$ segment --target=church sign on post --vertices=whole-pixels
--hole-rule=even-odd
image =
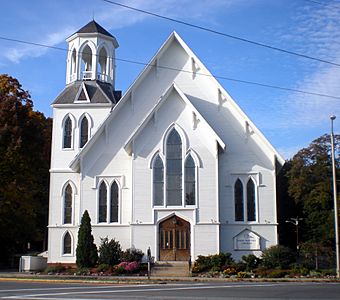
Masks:
[[[234,238],[234,249],[237,250],[260,250],[260,238],[258,235],[251,231],[246,229],[247,230],[244,230],[236,236]]]

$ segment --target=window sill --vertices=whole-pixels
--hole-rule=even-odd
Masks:
[[[192,210],[197,209],[197,206],[191,205],[187,205],[189,206],[165,206],[167,207],[163,206],[153,206],[152,209],[155,210]]]

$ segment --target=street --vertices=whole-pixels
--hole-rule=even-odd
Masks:
[[[321,282],[319,283],[305,282],[226,282],[198,283],[192,282],[170,283],[125,285],[121,284],[76,283],[38,282],[7,280],[4,281],[0,280],[0,299],[79,299],[83,300],[93,299],[97,300],[102,299],[194,299],[302,299],[339,299],[340,291],[340,283]]]

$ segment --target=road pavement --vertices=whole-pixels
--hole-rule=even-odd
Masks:
[[[2,279],[0,282],[0,299],[34,299],[38,300],[45,299],[53,300],[66,299],[92,300],[111,299],[132,299],[136,300],[153,299],[177,299],[194,300],[209,299],[213,300],[230,299],[273,299],[277,300],[286,299],[310,300],[317,299],[340,299],[340,283],[320,282],[321,283],[309,282],[207,282],[201,283],[189,282],[169,283],[163,282],[155,284],[111,284],[85,283],[36,282],[7,279]]]

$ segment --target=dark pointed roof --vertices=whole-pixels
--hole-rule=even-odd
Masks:
[[[82,88],[82,83],[84,83],[86,91],[88,95],[90,103],[116,104],[120,100],[121,92],[113,90],[112,85],[108,83],[104,83],[99,81],[92,80],[90,81],[77,81],[65,87],[65,88],[57,97],[52,104],[72,104],[81,101],[88,100]],[[82,96],[83,91],[85,96]]]
[[[77,33],[100,33],[107,36],[114,38],[114,36],[112,35],[100,25],[96,22],[93,20],[87,24],[76,32]]]

